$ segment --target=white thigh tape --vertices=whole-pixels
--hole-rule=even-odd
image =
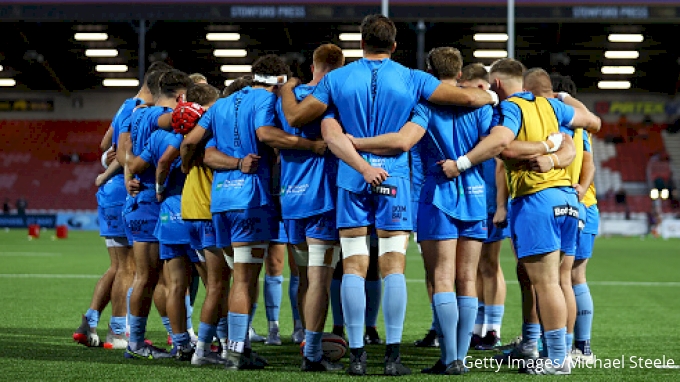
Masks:
[[[240,247],[236,247],[233,249],[234,253],[234,263],[247,264],[262,264],[268,253],[268,244],[260,244],[258,245],[248,245]]]
[[[309,266],[322,267],[324,266],[334,268],[339,260],[340,247],[336,245],[325,245],[313,244],[309,246]]]
[[[379,252],[379,256],[383,256],[384,254],[393,252],[398,253],[405,254],[408,245],[409,239],[409,235],[400,235],[387,238],[379,238],[379,246],[378,244]]]
[[[226,251],[222,251],[226,262],[230,269],[233,270],[234,268],[234,258],[233,256],[229,256]]]
[[[195,250],[196,253],[198,257],[200,262],[205,263],[206,261],[205,254],[204,250]]]
[[[107,237],[105,240],[107,248],[120,247],[129,247],[130,245],[126,237]]]
[[[309,263],[309,253],[308,251],[300,250],[294,247],[295,246],[291,246],[289,247],[292,252],[294,260],[297,266],[307,267]]]
[[[341,246],[342,248],[343,258],[347,258],[353,256],[359,255],[364,256],[369,256],[369,244],[370,236],[358,236],[360,237],[346,238],[340,238]]]

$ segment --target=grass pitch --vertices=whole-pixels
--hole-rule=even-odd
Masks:
[[[299,372],[299,347],[291,342],[292,321],[285,283],[280,320],[283,346],[274,348],[255,343],[255,349],[273,364],[266,371],[231,373],[212,367],[197,368],[173,360],[151,361],[123,359],[122,351],[88,348],[74,343],[71,336],[89,305],[95,283],[109,264],[103,239],[94,232],[71,232],[68,239],[53,241],[51,231],[45,231],[40,239],[28,241],[24,229],[0,233],[0,380],[124,380],[145,381],[196,380],[337,381],[347,378],[345,374],[304,374]],[[598,238],[594,258],[589,266],[588,278],[595,305],[592,347],[594,352],[603,363],[599,368],[573,370],[571,378],[590,381],[637,380],[660,381],[680,381],[680,369],[661,365],[680,365],[680,305],[676,299],[680,284],[680,241],[632,238]],[[421,375],[418,370],[433,364],[438,356],[438,349],[417,349],[411,343],[425,334],[430,325],[431,315],[423,281],[424,274],[421,260],[413,244],[408,253],[407,277],[409,298],[402,350],[404,363],[414,371],[414,375],[400,380],[440,380],[446,377]],[[505,341],[521,333],[519,292],[514,273],[514,259],[506,243],[503,248],[502,263],[509,284],[502,334]],[[515,380],[532,378],[505,367],[498,371],[490,367],[473,369],[464,378],[468,380]],[[157,344],[165,344],[166,336],[156,311],[152,308],[147,337]],[[369,355],[369,375],[382,373],[383,346],[367,347]],[[258,310],[253,326],[261,335],[267,331],[264,308]],[[109,308],[102,313],[99,332],[104,333],[110,314]],[[477,359],[491,357],[493,353],[472,351],[470,355]],[[195,312],[199,312],[204,292],[200,291]],[[379,331],[384,338],[383,324],[380,316]],[[198,314],[194,314],[194,327],[198,329]]]

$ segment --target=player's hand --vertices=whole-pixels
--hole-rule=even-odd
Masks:
[[[98,187],[99,187],[105,183],[105,180],[104,173],[102,173],[98,175],[95,180],[95,186]]]
[[[302,81],[298,78],[296,77],[292,77],[288,79],[288,81],[281,87],[288,87],[292,89],[299,85],[301,82]]]
[[[508,223],[507,218],[507,211],[506,207],[502,206],[498,206],[492,220],[494,225],[499,228],[503,228],[507,227]]]
[[[374,186],[378,186],[387,179],[389,175],[384,169],[370,166],[361,174],[366,182]]]
[[[140,183],[138,179],[130,179],[126,182],[126,186],[128,193],[132,196],[136,196],[139,192],[141,187]]]
[[[536,172],[542,173],[546,173],[553,169],[553,162],[551,162],[551,158],[547,155],[542,155],[532,159],[528,161],[529,166],[529,170]]]
[[[317,141],[313,141],[312,151],[318,155],[321,156],[325,155],[325,153],[327,149],[327,144],[325,141],[321,140],[315,140]]]
[[[251,174],[256,172],[258,168],[260,156],[253,154],[248,154],[246,157],[242,158],[240,172],[247,174]]]
[[[456,161],[448,159],[447,160],[443,160],[436,163],[442,168],[442,170],[447,177],[447,178],[452,179],[460,175],[460,173],[457,167]]]
[[[572,187],[574,188],[578,195],[578,198],[579,202],[582,201],[585,195],[586,191],[580,184],[574,184]]]
[[[105,162],[108,167],[116,158],[116,151],[112,149],[109,149],[106,153],[106,157]]]
[[[561,146],[564,137],[562,133],[551,133],[545,143],[549,146],[548,153],[553,153],[557,151]]]

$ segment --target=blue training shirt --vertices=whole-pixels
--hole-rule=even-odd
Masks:
[[[169,146],[179,150],[183,139],[183,135],[159,129],[151,134],[151,136],[144,150],[140,156],[144,161],[151,164],[157,168],[158,163]],[[172,163],[165,183],[166,189],[164,195],[167,197],[181,195],[186,177],[186,174],[182,173],[181,168],[181,160],[178,156]]]
[[[409,119],[411,112],[419,100],[428,99],[441,82],[428,73],[407,68],[389,59],[373,60],[363,58],[326,74],[314,91],[312,95],[321,102],[337,110],[337,117],[346,132],[358,138],[372,137],[388,133],[398,132]],[[381,156],[368,153],[360,153],[371,165],[385,169],[391,177],[409,178],[408,152],[395,156]],[[369,188],[362,175],[340,160],[337,186],[355,193],[366,192]]]
[[[517,136],[522,124],[522,114],[521,110],[517,104],[507,101],[502,101],[498,107],[494,109],[494,126],[501,124],[511,130]],[[547,98],[555,113],[561,131],[567,132],[567,130],[571,130],[571,136],[573,136],[573,129],[571,125],[575,113],[573,108],[567,105],[555,98]],[[530,101],[536,98],[531,92],[518,92],[509,97],[519,97]],[[499,122],[502,118],[502,123]]]
[[[199,121],[198,125],[207,130],[211,131],[214,139],[215,147],[221,152],[229,156],[242,159],[250,153],[262,156],[257,172],[253,174],[245,174],[238,170],[215,170],[212,191],[211,213],[254,208],[272,204],[271,196],[269,191],[271,154],[259,141],[256,132],[261,126],[276,126],[276,105],[277,97],[272,93],[262,88],[247,87],[225,98],[219,99],[203,116]]]
[[[414,109],[411,121],[428,130],[419,144],[425,173],[425,181],[421,194],[420,202],[434,205],[448,215],[461,221],[479,221],[487,218],[485,186],[481,166],[474,166],[453,179],[448,179],[436,162],[447,159],[455,160],[468,152],[478,144],[481,138],[489,134],[493,115],[492,106],[486,106],[476,109],[452,106],[443,107],[421,102]]]
[[[421,191],[425,180],[425,176],[423,168],[423,164],[421,158],[421,150],[420,143],[418,143],[412,147],[409,153],[410,154],[411,174],[411,200],[414,202],[418,202],[420,198]]]
[[[124,205],[126,200],[127,194],[125,186],[124,174],[122,170],[114,175],[98,189],[96,196],[99,207],[106,208]],[[111,126],[113,127],[112,144],[115,148],[118,144],[119,140],[119,136],[124,126],[129,126],[129,121],[132,113],[135,107],[143,103],[142,99],[136,98],[129,98],[122,104],[112,120]]]
[[[337,166],[338,159],[328,150],[325,156],[320,156],[311,151],[295,150],[280,150],[281,161],[280,196],[283,219],[300,219],[320,214],[335,209]],[[281,99],[279,99],[276,107],[280,124],[285,132],[312,140],[321,139],[320,119],[299,129],[292,127],[288,124],[283,112]],[[299,102],[314,91],[315,86],[300,85],[293,90]]]

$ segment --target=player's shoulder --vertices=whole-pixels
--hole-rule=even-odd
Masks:
[[[307,84],[303,84],[296,86],[293,91],[298,101],[300,101],[309,95],[312,94],[316,86],[312,86]]]

